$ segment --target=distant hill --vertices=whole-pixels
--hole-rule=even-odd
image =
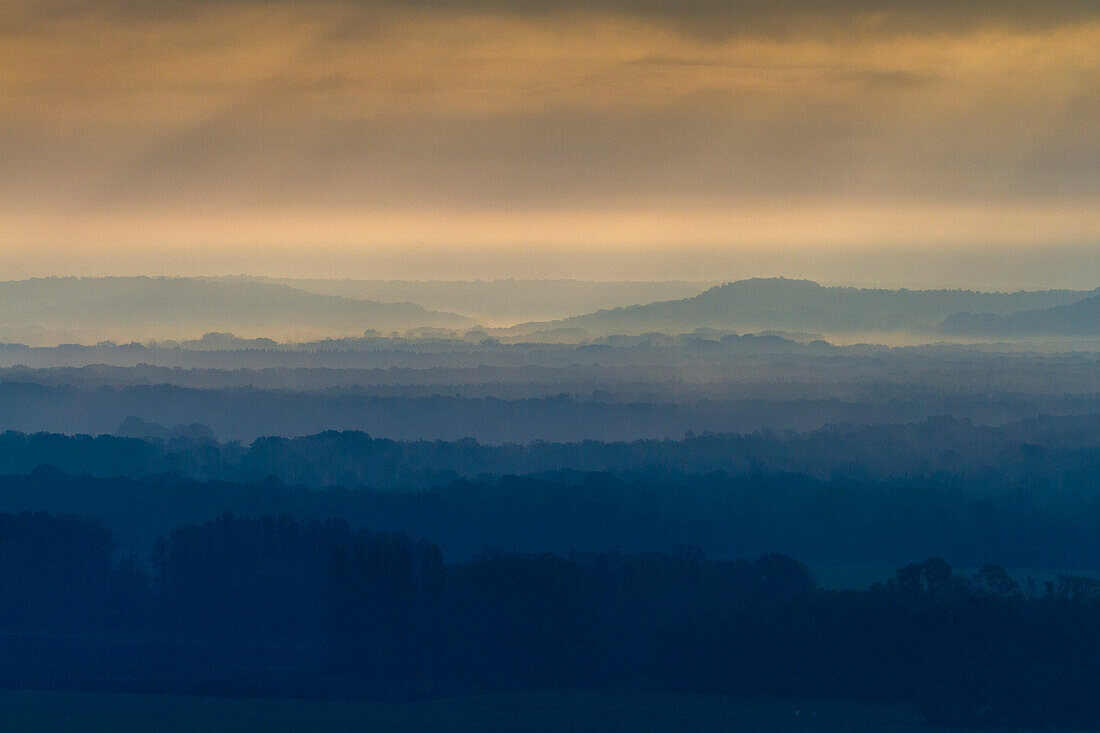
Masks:
[[[946,319],[939,325],[939,330],[946,335],[989,336],[1009,338],[1046,336],[1083,337],[1100,336],[1100,294],[1071,304],[1023,311],[1007,314],[987,313],[960,313]]]
[[[517,330],[534,331],[552,328],[581,328],[590,335],[613,333],[635,334],[649,331],[684,332],[703,327],[745,331],[774,329],[831,333],[844,332],[865,332],[932,331],[947,317],[964,312],[980,312],[1006,314],[1024,310],[1066,305],[1088,297],[1090,292],[1060,290],[993,293],[962,290],[899,290],[826,287],[810,281],[780,278],[741,280],[712,288],[695,297],[601,311],[553,322],[522,324]]]
[[[508,326],[524,321],[547,320],[579,315],[597,310],[695,296],[716,282],[664,281],[613,282],[560,279],[505,279],[465,281],[398,281],[253,278],[258,282],[278,283],[309,292],[380,301],[411,301],[433,309],[464,313],[488,325]]]
[[[473,320],[457,314],[432,311],[411,303],[384,303],[306,292],[285,285],[262,283],[240,278],[178,278],[112,277],[104,278],[51,278],[0,282],[0,336],[1,340],[40,343],[65,341],[126,340],[189,338],[213,331],[274,338],[355,335],[371,329],[386,333],[424,327],[443,328],[465,328],[473,325]]]

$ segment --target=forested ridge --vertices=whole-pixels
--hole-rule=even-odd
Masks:
[[[161,432],[165,437],[128,437],[0,432],[0,473],[23,474],[41,466],[102,477],[174,474],[189,478],[252,481],[270,477],[315,488],[333,485],[387,489],[431,486],[461,476],[532,474],[562,469],[629,475],[786,472],[824,478],[910,479],[952,475],[979,482],[1038,487],[1068,484],[1082,490],[1092,486],[1091,474],[1100,459],[1100,414],[1047,416],[994,426],[943,416],[902,424],[833,424],[811,431],[767,430],[741,434],[705,433],[676,440],[584,441],[489,444],[473,440],[391,440],[360,431],[330,431],[294,438],[265,436],[246,445],[236,441],[220,442],[201,424],[170,429],[136,421],[135,433]]]

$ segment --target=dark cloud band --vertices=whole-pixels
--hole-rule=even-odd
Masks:
[[[338,4],[367,10],[400,8],[444,12],[465,12],[534,17],[587,12],[609,13],[663,23],[706,36],[764,35],[773,36],[860,31],[890,33],[969,32],[983,28],[1043,29],[1086,22],[1100,22],[1100,3],[1095,0],[866,0],[53,0],[46,0],[39,5],[43,12],[58,11],[133,13],[142,15],[184,13],[200,8],[244,5],[305,7]]]

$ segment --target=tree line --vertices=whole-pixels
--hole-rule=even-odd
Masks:
[[[0,432],[0,474],[26,474],[41,466],[51,466],[70,473],[138,478],[163,474],[203,480],[255,481],[272,477],[284,483],[317,488],[332,486],[383,489],[419,489],[484,475],[532,475],[564,469],[636,477],[693,474],[795,473],[821,479],[844,477],[859,480],[925,480],[952,476],[969,484],[992,484],[1050,494],[1075,493],[1100,467],[1100,413],[1044,417],[989,426],[944,416],[904,424],[835,424],[805,432],[769,430],[746,433],[688,433],[681,439],[536,441],[493,444],[471,440],[391,440],[360,431],[327,431],[295,438],[267,436],[247,444],[215,441],[202,425],[178,426],[171,437],[132,437]],[[135,419],[128,421],[136,430],[169,431]],[[556,400],[564,409],[574,402],[564,397]],[[631,408],[646,417],[647,406]]]
[[[988,562],[1015,569],[1069,569],[1084,573],[1100,568],[1100,509],[1087,473],[1070,482],[1014,486],[992,477],[937,476],[924,479],[862,480],[843,476],[824,479],[789,473],[616,475],[562,470],[539,475],[458,479],[421,491],[393,491],[338,487],[312,489],[269,479],[242,482],[189,480],[178,477],[96,478],[42,467],[24,476],[0,476],[0,511],[45,511],[93,517],[107,525],[128,551],[145,555],[159,536],[184,523],[201,523],[228,511],[251,516],[287,514],[299,522],[341,516],[352,526],[405,531],[432,539],[452,558],[465,559],[492,548],[528,553],[670,552],[685,544],[697,547],[712,557],[727,558],[783,551],[814,566],[890,567],[914,557],[941,556],[962,567],[977,567]]]
[[[895,577],[860,591],[822,591],[805,565],[786,555],[766,554],[752,560],[712,560],[697,552],[578,555],[487,553],[467,561],[447,563],[437,545],[399,533],[355,530],[342,520],[298,522],[286,516],[250,518],[227,514],[206,522],[177,527],[160,539],[149,559],[122,554],[108,530],[96,521],[41,513],[0,514],[0,683],[82,689],[405,699],[448,694],[554,686],[588,687],[642,682],[669,690],[813,696],[911,703],[932,722],[961,724],[1100,725],[1100,580],[1064,575],[1046,584],[1020,587],[1003,569],[989,565],[966,577],[938,558],[899,567]]]

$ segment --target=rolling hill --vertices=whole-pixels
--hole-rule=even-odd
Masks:
[[[596,310],[694,296],[718,283],[679,281],[593,281],[557,279],[506,279],[463,281],[386,281],[338,279],[288,279],[250,278],[256,281],[282,284],[308,292],[379,301],[411,301],[432,309],[459,312],[475,318],[486,325],[507,326],[524,321],[548,320],[585,314]]]
[[[1047,336],[1064,337],[1100,337],[1100,295],[1065,305],[1023,311],[1007,314],[987,313],[960,313],[946,319],[939,325],[939,330],[946,335],[961,336],[1012,338],[1023,338]]]
[[[106,278],[51,278],[0,282],[0,339],[33,343],[76,341],[191,338],[210,331],[230,331],[239,335],[277,338],[356,335],[370,329],[386,332],[423,328],[463,328],[474,325],[471,319],[457,314],[431,311],[413,303],[386,303],[305,292],[285,285],[262,283],[240,278],[180,278],[110,277]]]
[[[1089,297],[1090,292],[1060,290],[993,293],[962,290],[897,290],[823,286],[811,281],[780,278],[758,278],[734,282],[712,288],[695,297],[600,311],[559,321],[523,324],[515,329],[523,333],[558,328],[580,328],[590,335],[614,333],[633,334],[655,331],[686,332],[699,328],[729,329],[743,331],[775,329],[832,333],[892,332],[913,331],[932,333],[945,318],[964,312],[1007,314],[1025,310],[1068,305]]]

